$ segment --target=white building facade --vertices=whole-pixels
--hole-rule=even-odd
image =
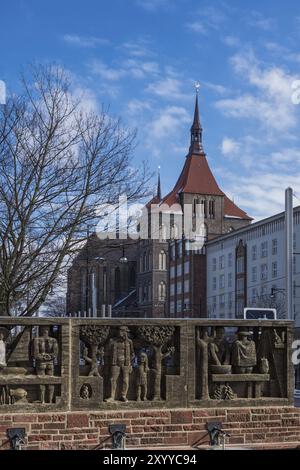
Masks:
[[[273,216],[209,241],[206,245],[207,267],[207,316],[213,318],[242,318],[244,307],[277,308],[279,318],[286,318],[285,299],[285,252],[284,229],[284,212]],[[294,209],[294,240],[293,249],[294,253],[293,276],[293,309],[296,326],[300,327],[300,253],[300,235],[300,205]]]

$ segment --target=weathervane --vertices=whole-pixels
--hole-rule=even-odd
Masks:
[[[194,86],[195,86],[196,92],[198,95],[199,91],[199,90],[201,86],[199,82],[197,81]]]

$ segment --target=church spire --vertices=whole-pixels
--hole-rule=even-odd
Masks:
[[[200,85],[198,84],[195,85],[196,91],[196,98],[195,103],[194,118],[193,123],[191,129],[191,142],[189,152],[191,154],[202,154],[204,153],[202,143],[202,129],[199,116],[198,96]]]
[[[159,200],[160,202],[161,198],[161,189],[160,174],[160,166],[158,166],[158,174],[157,189],[157,197]]]

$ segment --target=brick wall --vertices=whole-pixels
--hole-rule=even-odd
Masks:
[[[229,444],[247,444],[254,447],[263,444],[275,443],[276,448],[286,445],[293,447],[300,443],[300,409],[289,407],[276,407],[264,408],[255,408],[217,409],[189,409],[141,411],[101,412],[78,413],[10,414],[0,415],[0,442],[1,450],[8,449],[9,445],[6,434],[7,429],[11,427],[26,427],[27,438],[25,448],[37,450],[80,449],[92,449],[102,442],[102,447],[110,448],[110,441],[108,425],[115,423],[126,423],[127,441],[127,447],[153,448],[162,446],[173,448],[180,446],[184,448],[197,445],[208,445],[208,440],[205,429],[205,424],[209,421],[223,422],[223,429],[230,433]]]

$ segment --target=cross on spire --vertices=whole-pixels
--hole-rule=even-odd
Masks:
[[[160,201],[161,199],[161,189],[160,174],[160,166],[158,166],[158,174],[157,189],[157,197]]]
[[[204,152],[202,144],[202,128],[201,126],[199,114],[198,97],[200,86],[201,85],[197,82],[195,85],[196,95],[195,101],[194,118],[193,123],[191,129],[191,140],[189,152],[191,154],[203,154]]]

